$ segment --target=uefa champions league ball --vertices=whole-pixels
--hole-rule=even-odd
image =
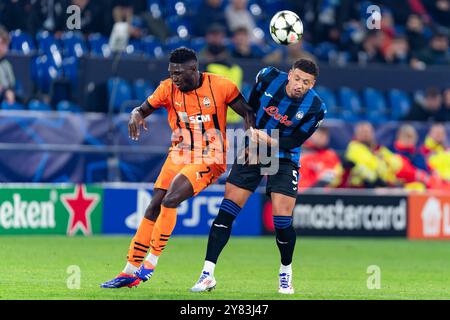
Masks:
[[[270,33],[272,37],[275,42],[282,45],[286,45],[293,44],[299,42],[303,34],[303,24],[299,16],[295,13],[291,11],[287,10],[283,10],[276,13],[272,18],[270,24]]]

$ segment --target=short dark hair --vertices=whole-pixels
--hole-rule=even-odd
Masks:
[[[184,47],[179,47],[171,52],[170,55],[169,62],[172,63],[185,63],[191,61],[198,61],[197,56],[194,50]]]
[[[318,77],[319,73],[319,68],[316,63],[310,60],[304,59],[298,59],[293,65],[293,69],[299,69],[307,73],[312,75],[316,78]]]

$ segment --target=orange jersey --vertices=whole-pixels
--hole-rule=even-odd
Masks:
[[[221,151],[221,157],[226,155],[226,122],[227,106],[239,96],[239,90],[230,80],[221,76],[205,72],[201,74],[201,84],[199,88],[188,92],[183,92],[178,89],[171,79],[164,80],[147,100],[150,105],[155,108],[163,107],[167,109],[168,113],[168,122],[173,132],[172,137],[172,144],[171,151],[182,145],[193,151],[199,151],[205,158],[205,152],[210,157],[218,157],[210,154],[210,149],[214,149]],[[222,162],[225,164],[225,157]],[[214,144],[214,148],[210,147]]]

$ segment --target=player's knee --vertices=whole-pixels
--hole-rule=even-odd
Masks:
[[[162,205],[167,208],[176,208],[182,201],[183,200],[178,194],[174,193],[168,193],[164,198],[162,201]]]

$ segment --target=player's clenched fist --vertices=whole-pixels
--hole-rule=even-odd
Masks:
[[[140,112],[138,108],[134,108],[130,115],[130,119],[128,124],[128,128],[129,136],[132,140],[138,140],[140,134],[141,126],[145,129],[143,130],[148,130],[148,128],[144,118]]]

